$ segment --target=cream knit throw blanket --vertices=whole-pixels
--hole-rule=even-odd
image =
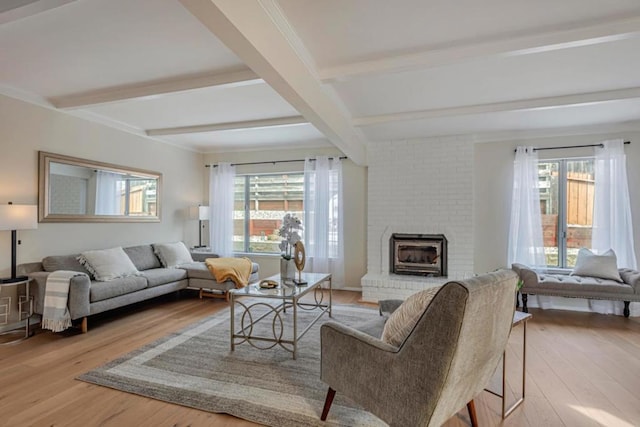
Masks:
[[[42,329],[48,329],[54,332],[59,332],[64,330],[72,325],[71,318],[67,305],[70,283],[73,277],[86,274],[75,271],[58,270],[51,273],[47,278],[45,289],[44,307],[41,325]]]

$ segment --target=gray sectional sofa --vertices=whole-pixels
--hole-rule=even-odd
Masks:
[[[627,268],[617,269],[623,282],[595,277],[561,274],[554,274],[538,273],[524,265],[515,263],[512,267],[524,282],[520,292],[522,296],[523,310],[527,312],[527,299],[529,294],[577,298],[611,300],[624,302],[624,316],[629,318],[629,302],[640,302],[640,272]]]
[[[226,294],[229,289],[236,288],[232,281],[218,283],[203,262],[196,261],[179,265],[171,268],[164,268],[154,250],[153,244],[122,248],[138,270],[139,274],[107,281],[96,281],[92,275],[78,260],[78,255],[48,256],[39,263],[22,264],[19,268],[21,272],[33,279],[30,289],[34,299],[34,312],[41,315],[43,311],[46,280],[51,272],[59,270],[77,271],[86,274],[76,276],[71,279],[68,300],[68,307],[72,320],[80,320],[82,332],[87,332],[87,317],[96,314],[187,288],[207,289]],[[252,271],[249,281],[251,283],[258,281],[258,264],[252,262]]]

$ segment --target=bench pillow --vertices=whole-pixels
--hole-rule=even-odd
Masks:
[[[97,281],[109,281],[119,278],[138,275],[139,272],[131,260],[124,251],[122,247],[111,248],[113,249],[85,251],[78,256],[78,261],[94,276]]]
[[[585,248],[581,248],[578,253],[576,264],[571,274],[572,275],[595,277],[605,279],[616,280],[614,281],[622,282],[617,266],[617,258],[614,251],[610,249],[601,255],[594,254],[593,252]]]

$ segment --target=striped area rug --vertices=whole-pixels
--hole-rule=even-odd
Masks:
[[[247,343],[237,344],[234,352],[230,352],[229,311],[226,310],[177,332],[80,376],[80,380],[176,404],[216,413],[227,413],[240,418],[270,426],[382,426],[387,424],[337,393],[326,423],[319,420],[328,387],[320,379],[320,325],[329,319],[326,314],[309,330],[299,343],[297,360],[293,360],[291,353],[278,346],[265,350],[259,350]],[[358,325],[378,315],[376,310],[353,306],[333,306],[333,319],[349,325]],[[315,313],[298,310],[298,329],[303,330]],[[283,316],[285,336],[290,335],[291,309]],[[259,324],[264,334],[271,333],[272,323],[266,319]],[[239,316],[236,321],[236,331],[239,324]],[[275,332],[279,332],[278,320]],[[265,346],[264,341],[255,344]]]

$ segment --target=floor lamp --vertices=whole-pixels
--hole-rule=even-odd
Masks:
[[[205,246],[202,243],[202,237],[203,221],[209,220],[209,206],[195,206],[190,208],[190,218],[199,220],[199,244],[194,248],[201,248]]]
[[[10,202],[6,205],[0,205],[0,230],[11,230],[11,277],[0,279],[0,283],[12,283],[22,281],[27,279],[27,277],[16,277],[16,253],[18,241],[17,240],[17,230],[33,229],[37,228],[37,205],[15,205]]]

